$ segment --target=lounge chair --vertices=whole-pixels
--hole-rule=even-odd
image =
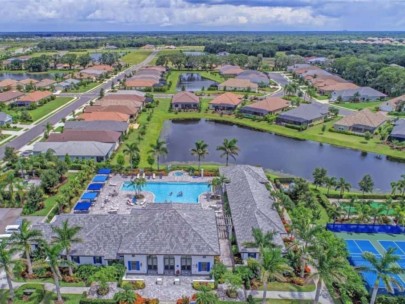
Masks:
[[[145,180],[146,176],[145,171],[144,173],[143,171],[142,178],[144,178]]]
[[[136,179],[139,179],[140,177],[140,173],[138,173],[136,177]]]
[[[152,178],[152,179],[156,179],[156,177],[155,173],[153,173]]]

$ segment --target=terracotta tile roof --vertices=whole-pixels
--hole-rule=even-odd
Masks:
[[[5,79],[1,81],[0,82],[0,87],[16,87],[18,83],[16,80],[12,79]]]
[[[184,91],[185,92],[180,92],[174,95],[172,99],[172,103],[199,103],[199,97],[194,94],[190,92]]]
[[[0,93],[0,102],[6,102],[11,101],[15,99],[24,95],[25,94],[18,91],[7,91],[5,92]]]
[[[259,87],[258,86],[256,83],[252,83],[252,82],[246,79],[238,79],[232,78],[234,79],[229,79],[219,85],[222,87],[243,88],[245,89],[250,88],[255,90]]]
[[[38,80],[34,79],[26,78],[28,79],[25,79],[18,81],[18,84],[24,85],[35,84],[39,82]]]
[[[37,88],[46,87],[50,86],[56,83],[54,80],[50,79],[42,79],[42,80],[35,84],[35,85]]]
[[[400,96],[399,97],[393,98],[387,101],[387,103],[389,103],[392,107],[396,107],[399,103],[400,102],[405,102],[405,94]]]
[[[368,109],[364,109],[362,110],[354,113],[347,116],[346,116],[337,122],[336,121],[336,125],[348,126],[349,127],[356,125],[361,125],[376,128],[382,124],[387,120],[386,116],[379,112],[375,113]]]
[[[66,130],[62,133],[50,133],[47,142],[57,142],[80,141],[92,141],[108,143],[116,143],[119,141],[121,134],[120,132],[110,131],[106,131],[102,130],[98,131],[73,130],[72,130]]]
[[[145,101],[145,97],[137,94],[121,94],[116,93],[112,94],[109,94],[105,96],[101,99],[99,100],[125,100],[132,101],[143,102]]]
[[[116,112],[129,115],[132,116],[138,113],[140,109],[129,105],[117,105],[105,106],[101,106],[95,105],[97,106],[89,106],[84,109],[84,113],[103,112]]]
[[[133,107],[134,108],[141,108],[143,105],[145,98],[146,97],[134,95],[128,95],[122,94],[124,95],[116,95],[112,96],[108,95],[99,100],[95,101],[95,105],[100,106],[116,106],[120,105]]]
[[[243,108],[249,108],[263,110],[268,112],[272,112],[279,111],[288,107],[289,107],[289,103],[288,101],[278,97],[270,97],[265,99],[264,99],[249,105],[248,105]]]
[[[139,88],[146,87],[154,87],[152,86],[158,83],[154,80],[150,80],[134,79],[127,79],[125,85],[128,87],[141,87]]]
[[[210,104],[217,105],[229,105],[236,106],[240,104],[242,100],[242,96],[230,92],[226,92],[226,93],[219,95],[212,100],[211,100]]]
[[[96,70],[109,71],[113,71],[114,69],[114,68],[108,65],[95,65],[90,67],[89,68],[89,69]]]
[[[238,66],[236,65],[224,65],[217,68],[217,69],[221,74],[226,75],[237,75],[243,72],[244,70]]]
[[[355,89],[359,88],[356,84],[348,82],[345,83],[339,82],[336,83],[319,87],[317,88],[323,91],[331,92],[336,91],[346,90],[351,89]]]
[[[104,121],[102,120],[109,121],[116,121],[127,122],[129,119],[129,115],[116,112],[93,112],[91,113],[84,113],[80,115],[79,115],[78,119],[80,120],[89,121]]]
[[[41,100],[49,97],[53,95],[52,92],[48,91],[36,91],[29,93],[24,96],[19,98],[20,101],[27,102],[37,102]]]

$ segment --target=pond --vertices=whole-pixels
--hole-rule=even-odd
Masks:
[[[204,88],[205,90],[212,85],[216,85],[218,83],[217,82],[207,79],[203,77],[198,73],[184,73],[179,76],[179,80],[177,84],[176,89],[178,91],[182,91],[184,86],[186,91],[200,91]]]
[[[209,146],[209,155],[205,158],[206,162],[224,163],[225,159],[220,157],[216,147],[221,144],[225,138],[237,138],[240,152],[236,160],[238,164],[258,165],[268,169],[312,180],[312,172],[317,167],[326,168],[329,176],[342,177],[352,184],[353,188],[358,188],[358,183],[364,175],[370,174],[374,180],[375,190],[387,192],[391,191],[390,182],[399,180],[401,175],[405,173],[405,163],[393,162],[385,158],[377,159],[375,154],[358,151],[315,142],[298,140],[264,132],[256,131],[238,126],[201,120],[193,121],[166,121],[161,136],[167,143],[169,153],[166,158],[165,162],[187,162],[196,161],[195,157],[191,155],[190,151],[197,140],[204,140]],[[230,159],[230,163],[236,162]]]
[[[93,61],[99,61],[102,55],[102,53],[91,53],[90,56]]]
[[[0,81],[6,79],[13,79],[18,81],[30,78],[38,80],[47,79],[54,79],[54,75],[56,74],[50,73],[0,73]]]

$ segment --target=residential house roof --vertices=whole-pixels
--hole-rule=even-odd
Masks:
[[[400,102],[405,102],[405,94],[398,97],[394,98],[393,98],[385,102],[380,105],[380,110],[385,111],[386,108],[389,111],[387,112],[394,111],[395,111],[396,107],[398,106]],[[405,109],[405,104],[404,107]]]
[[[127,79],[125,83],[126,86],[129,87],[141,87],[139,88],[146,87],[153,87],[153,86],[158,83],[154,80],[133,79],[132,79]]]
[[[122,132],[120,133],[126,132],[129,126],[129,122],[109,121],[66,121],[64,126],[64,130],[82,130],[89,131],[96,130],[94,131],[105,130],[113,131]]]
[[[351,97],[355,95],[355,94],[359,94],[359,96],[373,97],[377,97],[382,98],[387,96],[387,95],[376,90],[370,87],[358,87],[353,89],[335,90],[334,95],[345,97]]]
[[[0,88],[11,87],[15,87],[19,84],[18,83],[16,80],[12,79],[5,79],[1,81],[0,82]]]
[[[0,112],[0,121],[4,122],[10,120],[12,117],[6,113],[2,112]]]
[[[63,156],[67,154],[73,157],[85,157],[83,156],[92,157],[104,157],[114,148],[115,144],[109,143],[104,143],[93,141],[69,141],[67,142],[39,142],[35,143],[33,149],[34,153],[44,153],[49,150],[53,150],[57,156]]]
[[[329,108],[327,105],[321,104],[301,104],[300,106],[294,109],[282,113],[277,117],[281,118],[290,119],[301,122],[310,121],[318,119],[324,116],[329,112]]]
[[[135,115],[139,112],[139,108],[134,107],[131,105],[120,105],[102,106],[96,105],[94,106],[88,106],[84,109],[84,113],[101,112],[116,112],[124,114],[131,116]]]
[[[107,71],[109,72],[114,70],[114,68],[112,66],[108,65],[96,65],[92,66],[88,69],[96,70]]]
[[[316,85],[317,88],[321,90],[326,92],[330,92],[346,90],[357,89],[358,87],[356,84],[348,82],[334,82],[336,83],[327,84],[322,86],[318,85]]]
[[[267,75],[264,73],[259,71],[253,70],[245,70],[238,75],[237,74],[236,79],[245,79],[249,80],[254,83],[258,84],[262,83],[267,84],[269,83],[269,79]]]
[[[147,254],[196,255],[220,255],[218,235],[214,210],[204,210],[199,206],[188,204],[153,204],[130,214],[64,214],[57,216],[52,223],[40,223],[33,226],[33,228],[42,231],[46,239],[52,239],[53,235],[52,226],[59,226],[68,219],[70,225],[82,227],[77,236],[83,241],[72,245],[71,254],[75,256],[102,256],[106,259],[116,259],[118,254]]]
[[[382,124],[387,121],[387,117],[381,113],[379,112],[375,113],[370,110],[366,108],[360,111],[355,112],[346,116],[340,120],[336,122],[336,125],[351,127],[355,125],[359,125],[366,126],[372,128],[376,128]]]
[[[97,131],[72,130],[71,130],[64,130],[64,133],[50,133],[47,142],[56,142],[79,141],[91,141],[109,143],[116,143],[119,141],[121,134],[120,132],[112,131],[107,131],[103,130]]]
[[[144,92],[132,89],[133,90],[127,89],[129,90],[117,90],[114,94],[121,95],[136,95],[141,97],[145,97],[146,93]],[[106,96],[112,95],[114,95],[113,94],[109,94]]]
[[[0,93],[0,102],[5,102],[12,101],[24,95],[24,93],[17,91],[5,91]]]
[[[269,183],[262,168],[245,165],[235,165],[237,166],[221,167],[219,172],[228,178],[230,182],[225,185],[237,242],[240,251],[244,251],[246,244],[254,241],[252,234],[252,228],[259,228],[264,232],[277,232],[272,241],[277,245],[283,247],[283,242],[281,234],[286,233],[284,226],[278,213],[274,207],[274,199],[270,194],[266,187]]]
[[[405,139],[405,119],[400,119],[395,122],[395,125],[391,133],[391,137],[394,137],[401,138]]]
[[[215,105],[219,105],[238,106],[242,101],[242,96],[230,92],[226,92],[226,93],[216,96],[214,99],[210,101],[210,104]]]
[[[19,101],[28,102],[38,102],[53,95],[52,92],[48,91],[33,91],[19,98]]]
[[[217,69],[221,74],[226,75],[237,75],[243,72],[244,71],[243,69],[236,65],[223,65],[217,68]]]
[[[38,88],[42,88],[51,86],[55,84],[57,82],[51,79],[43,79],[34,85]]]
[[[39,81],[35,79],[28,78],[26,79],[25,79],[18,81],[18,84],[25,85],[35,84],[39,82]]]
[[[174,95],[172,99],[172,103],[199,103],[199,97],[192,93],[187,91],[182,91],[184,92],[180,92]]]
[[[101,121],[105,120],[110,121],[116,121],[127,122],[129,119],[129,115],[117,112],[93,112],[89,113],[84,113],[80,114],[78,118],[79,120],[92,121]]]
[[[271,97],[267,98],[245,106],[244,109],[251,109],[255,110],[256,109],[265,111],[270,112],[275,112],[289,107],[289,103],[288,101],[278,97]]]
[[[255,90],[259,87],[258,86],[256,83],[252,83],[250,80],[246,79],[241,79],[231,78],[233,79],[229,79],[219,85],[222,87],[237,88],[249,89],[248,88]]]
[[[125,90],[122,91],[105,95],[101,100],[105,101],[106,100],[127,100],[132,101],[134,100],[138,102],[144,102],[145,100],[145,96],[143,95],[138,94],[132,90],[128,90],[128,93],[125,93]]]

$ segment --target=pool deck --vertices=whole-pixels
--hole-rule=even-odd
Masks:
[[[150,204],[154,203],[155,196],[152,192],[142,191],[141,193],[144,197],[144,199],[139,199],[136,205],[131,205],[127,202],[131,202],[134,195],[135,195],[135,191],[122,191],[121,188],[124,183],[130,181],[135,177],[129,176],[125,176],[116,174],[118,175],[111,175],[109,179],[101,191],[94,204],[90,209],[89,214],[106,214],[110,213],[121,214],[130,214],[132,209],[140,209]],[[178,182],[201,183],[210,183],[213,177],[193,177],[186,174],[179,176],[174,175],[174,172],[170,172],[170,174],[161,178],[158,175],[155,179],[149,178],[146,182]],[[199,203],[202,208],[206,209],[210,208],[219,212],[222,210],[221,205],[221,199],[215,200],[210,199],[210,192],[199,195]]]

